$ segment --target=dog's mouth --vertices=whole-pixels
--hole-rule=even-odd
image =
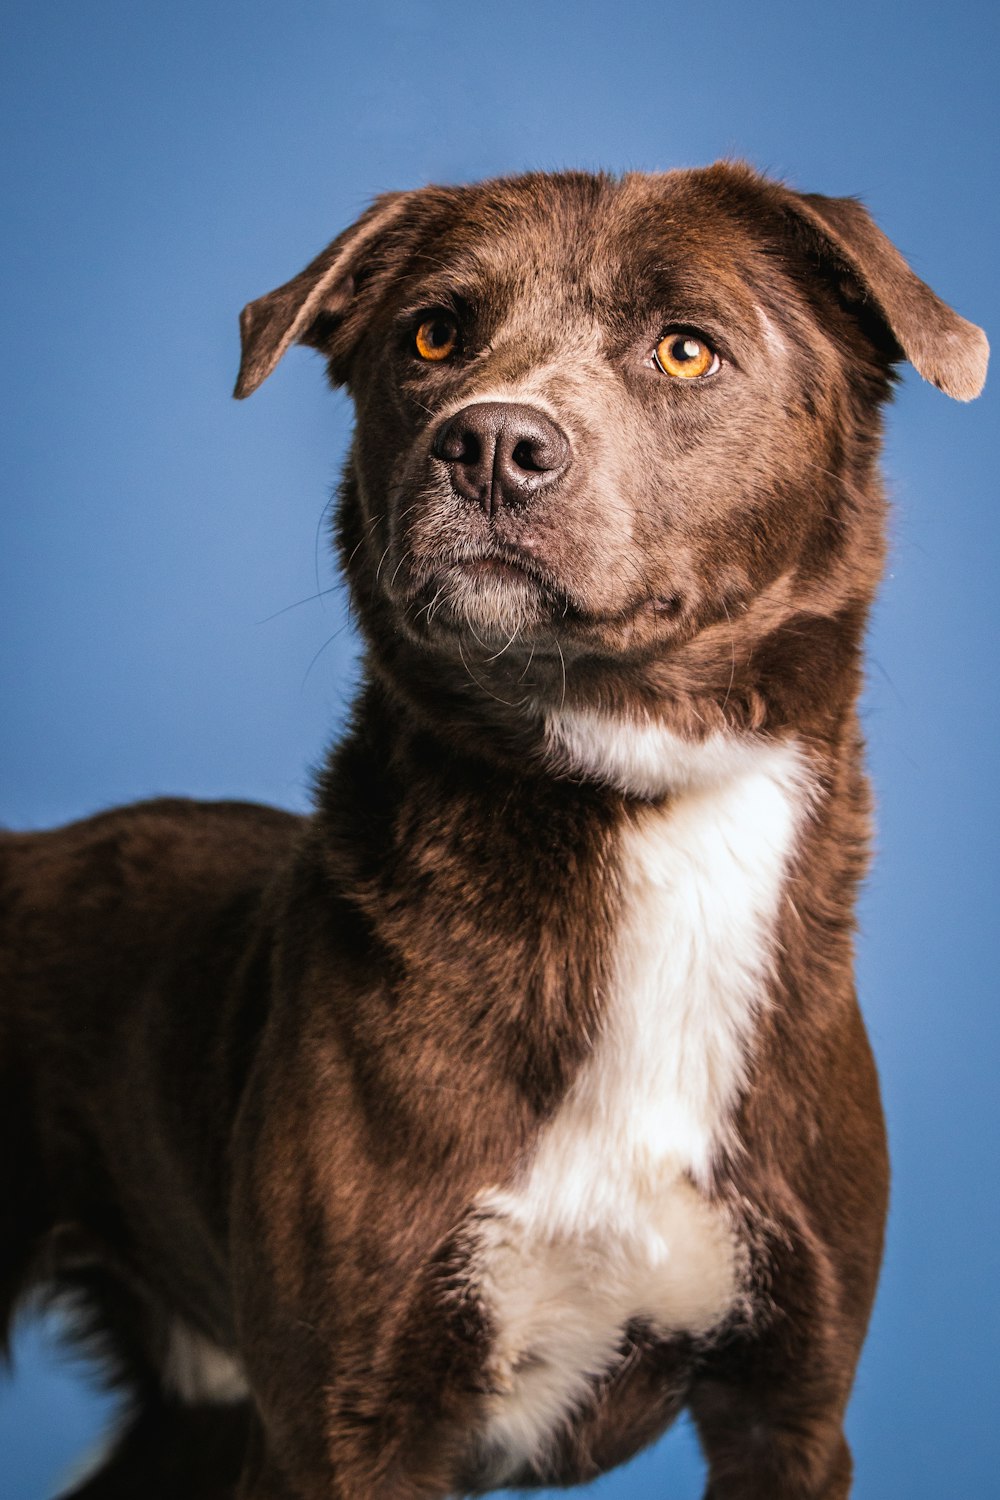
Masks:
[[[679,639],[690,629],[685,601],[680,595],[643,594],[612,610],[596,610],[585,603],[549,568],[525,549],[495,541],[486,547],[458,546],[421,562],[411,561],[396,601],[402,605],[401,622],[408,633],[422,641],[469,639],[483,647],[515,650],[519,643],[534,652],[562,653],[563,648],[610,648],[613,652],[641,644],[650,637]]]

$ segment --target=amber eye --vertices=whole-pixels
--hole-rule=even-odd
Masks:
[[[706,341],[690,332],[676,331],[667,334],[658,344],[654,353],[655,362],[664,373],[671,377],[688,380],[715,374],[720,366],[719,357]]]
[[[422,359],[433,362],[439,362],[446,359],[454,352],[458,342],[458,329],[456,321],[449,315],[441,313],[425,319],[418,328],[415,335],[415,350]]]

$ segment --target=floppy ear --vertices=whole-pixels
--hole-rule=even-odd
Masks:
[[[827,253],[856,284],[864,301],[874,303],[900,350],[924,378],[957,400],[971,400],[981,393],[985,380],[990,346],[983,331],[954,312],[913,272],[900,253],[875,224],[865,208],[855,199],[789,193],[789,204],[795,214],[820,236]]]
[[[330,341],[337,321],[349,309],[362,268],[377,256],[379,246],[403,218],[415,194],[404,192],[382,195],[347,229],[299,274],[270,293],[246,305],[240,316],[242,358],[234,394],[239,400],[251,394],[266,379],[287,349],[295,342],[325,347]]]

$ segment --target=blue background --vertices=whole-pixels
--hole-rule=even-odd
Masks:
[[[4,505],[0,522],[0,819],[37,827],[155,792],[246,796],[303,808],[309,769],[342,720],[356,655],[320,529],[350,423],[347,401],[326,391],[317,358],[296,350],[252,402],[232,403],[238,308],[295,272],[379,190],[535,167],[668,168],[737,153],[809,190],[862,194],[923,277],[966,315],[998,331],[995,69],[998,47],[996,4],[722,3],[388,0],[371,3],[64,3],[8,7],[2,105],[9,142],[3,200],[14,231],[3,284]],[[866,720],[880,811],[879,858],[862,907],[859,978],[890,1117],[896,1184],[883,1284],[849,1419],[861,1498],[997,1495],[1000,1427],[996,1419],[998,1110],[995,1072],[997,495],[992,470],[998,387],[971,408],[949,402],[909,372],[890,416],[886,460],[895,504],[891,566],[872,631]],[[0,1388],[0,1496],[41,1500],[94,1436],[106,1408],[53,1353],[47,1332],[24,1327],[14,1382]],[[692,1435],[684,1429],[596,1489],[604,1496],[699,1496],[702,1472]]]

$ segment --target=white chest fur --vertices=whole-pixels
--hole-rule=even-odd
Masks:
[[[481,1289],[496,1329],[496,1395],[492,1396],[481,1452],[495,1479],[502,1481],[544,1450],[548,1437],[586,1395],[590,1378],[606,1373],[617,1360],[626,1323],[638,1317],[664,1332],[708,1333],[731,1310],[740,1292],[740,1253],[725,1215],[705,1194],[714,1162],[731,1129],[770,959],[773,928],[800,813],[806,802],[802,755],[794,744],[741,743],[732,757],[714,748],[706,777],[690,776],[683,791],[663,807],[641,807],[623,830],[620,854],[621,920],[603,1026],[593,1050],[518,1184],[480,1199],[484,1214],[476,1260]]]

